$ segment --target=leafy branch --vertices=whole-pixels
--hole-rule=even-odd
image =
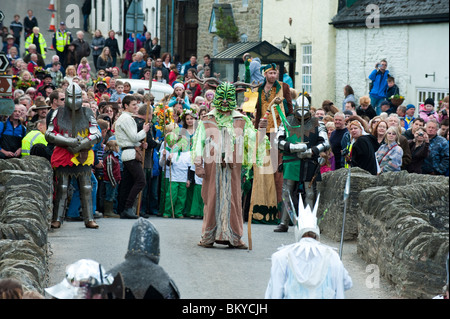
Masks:
[[[216,33],[220,38],[234,42],[238,40],[238,34],[239,30],[235,23],[233,18],[230,16],[225,16],[222,8],[219,8],[219,16],[217,20],[216,21],[216,28],[217,32]]]

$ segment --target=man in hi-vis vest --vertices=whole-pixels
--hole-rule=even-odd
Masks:
[[[65,53],[64,55],[66,45],[69,45],[73,40],[72,36],[70,32],[66,30],[66,26],[64,21],[62,21],[59,28],[54,34],[52,39],[52,43],[53,47],[56,51],[56,54],[59,56],[61,64],[64,65],[64,61]]]
[[[27,38],[25,42],[25,46],[26,54],[28,54],[28,48],[31,44],[35,44],[36,46],[37,53],[41,54],[42,58],[45,60],[46,57],[47,45],[44,37],[40,31],[39,27],[34,27],[33,29],[33,33]]]

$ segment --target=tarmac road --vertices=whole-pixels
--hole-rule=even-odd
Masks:
[[[279,246],[294,243],[294,233],[292,227],[288,233],[275,233],[273,225],[252,224],[252,251],[233,249],[218,245],[211,249],[196,246],[200,239],[202,220],[161,218],[156,216],[149,219],[159,231],[161,251],[160,264],[172,278],[177,285],[182,299],[259,299],[263,298],[270,277],[271,255]],[[135,220],[111,219],[96,219],[100,227],[96,230],[84,228],[84,222],[65,222],[60,229],[50,231],[48,238],[52,254],[50,258],[49,286],[59,283],[64,277],[66,266],[80,259],[86,258],[95,260],[103,265],[106,270],[123,261],[127,248],[130,230]],[[373,280],[376,268],[365,263],[356,253],[356,242],[345,242],[343,249],[343,262],[353,281],[353,287],[346,292],[346,299],[389,299],[398,297],[388,282],[379,277],[379,287],[373,287],[378,280]],[[322,242],[338,249],[340,243],[332,242],[322,235]],[[247,243],[247,223],[245,223],[243,240]]]

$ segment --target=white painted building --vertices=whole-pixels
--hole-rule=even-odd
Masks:
[[[336,28],[336,76],[335,89],[337,93],[336,105],[341,106],[344,98],[343,91],[344,86],[348,84],[354,89],[356,98],[369,94],[369,82],[368,75],[374,70],[375,64],[382,59],[386,59],[388,63],[388,69],[399,87],[401,95],[405,96],[404,105],[415,104],[417,113],[418,107],[428,97],[434,98],[435,106],[449,91],[449,2],[438,0],[423,1],[417,0],[361,0],[347,7],[343,7],[333,19],[333,24]]]
[[[132,4],[132,0],[92,0],[92,12],[90,18],[90,22],[91,34],[98,28],[106,38],[109,30],[114,30],[116,33],[116,37],[118,40],[120,49],[122,50],[125,39],[126,14],[128,9]],[[153,37],[159,37],[160,31],[159,15],[160,9],[160,0],[139,0],[142,6],[142,10],[144,14],[144,24],[151,33]]]
[[[332,17],[336,15],[338,7],[338,0],[265,0],[263,6],[262,39],[268,41],[296,59],[294,69],[289,72],[295,81],[295,89],[300,93],[303,88],[312,96],[312,105],[320,108],[324,99],[335,100],[335,56],[336,52],[335,29],[330,23]],[[283,48],[283,40],[286,46]]]

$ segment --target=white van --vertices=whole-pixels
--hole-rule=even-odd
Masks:
[[[151,94],[155,97],[155,102],[159,101],[165,97],[165,95],[169,95],[173,93],[173,87],[168,84],[153,81],[152,84]],[[144,89],[146,94],[147,93],[149,92],[149,81],[145,80],[133,79],[116,79],[125,83],[126,82],[130,83],[132,92],[137,93],[139,88],[140,89]]]

